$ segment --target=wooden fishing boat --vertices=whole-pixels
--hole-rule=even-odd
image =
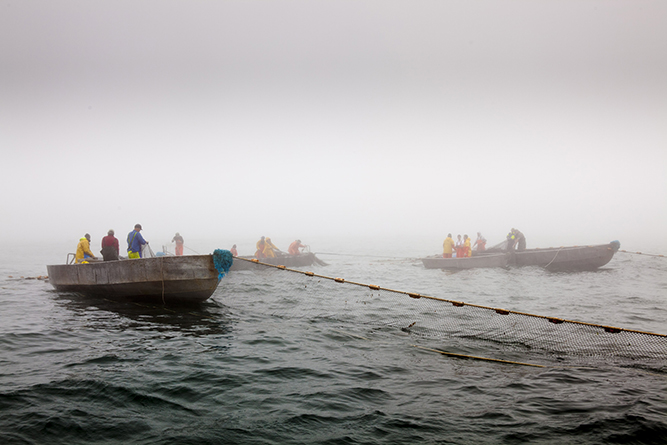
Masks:
[[[58,291],[79,293],[84,295],[116,299],[125,299],[139,301],[152,301],[165,303],[197,303],[208,299],[216,289],[224,272],[216,268],[220,261],[214,257],[219,251],[212,255],[164,256],[150,258],[128,259],[113,261],[93,261],[81,264],[47,265],[50,284]],[[231,264],[231,253],[228,258]]]
[[[268,264],[283,266],[290,268],[306,267],[315,264],[322,265],[326,265],[326,263],[318,258],[311,252],[305,252],[298,255],[282,255],[272,258],[268,258],[258,259],[257,261]],[[253,260],[257,259],[253,256],[241,256],[239,261],[234,261],[230,271],[242,270],[256,270],[262,266],[254,263]]]
[[[478,268],[506,267],[508,263],[508,254],[496,253],[482,256],[478,256],[458,258],[444,258],[440,256],[435,256],[423,258],[421,259],[426,269],[450,269],[454,270]]]
[[[608,244],[587,246],[575,246],[555,248],[531,249],[520,251],[512,251],[508,252],[498,247],[482,252],[473,252],[473,256],[468,258],[443,258],[435,256],[422,259],[424,266],[429,269],[439,268],[444,269],[466,269],[482,267],[511,267],[534,266],[543,267],[551,271],[586,271],[595,270],[607,264],[619,249],[621,245],[617,240]]]
[[[613,257],[620,247],[620,243],[616,240],[608,244],[588,246],[575,246],[555,248],[539,249],[527,249],[523,251],[510,252],[509,264],[513,266],[536,266],[543,267],[552,271],[578,271],[595,270],[607,264]]]

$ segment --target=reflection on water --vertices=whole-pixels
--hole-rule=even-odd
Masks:
[[[161,332],[168,331],[176,331],[186,335],[201,336],[229,334],[232,330],[232,319],[227,307],[213,300],[209,300],[197,305],[165,305],[124,301],[118,301],[100,297],[85,296],[78,294],[52,291],[56,303],[79,317],[84,317],[87,324],[94,323],[98,325],[112,325],[116,327],[122,325],[127,328],[149,329]]]

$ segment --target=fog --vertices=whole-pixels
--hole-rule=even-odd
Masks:
[[[270,236],[283,248],[297,237],[307,242],[325,237],[426,243],[439,253],[445,235],[482,232],[494,245],[514,226],[527,235],[529,247],[604,243],[619,239],[623,248],[667,252],[667,1],[276,1],[40,1],[0,3],[0,207],[0,239],[4,244],[71,240],[72,250],[83,233],[93,234],[93,245],[113,227],[121,240],[139,222],[148,241],[168,242],[176,231],[189,240],[213,240],[225,248]]]

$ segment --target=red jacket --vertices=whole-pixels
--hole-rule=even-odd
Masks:
[[[116,251],[119,252],[119,242],[117,238],[114,237],[116,236],[111,235],[107,235],[102,239],[101,243],[101,247],[103,248],[109,246],[115,247]]]

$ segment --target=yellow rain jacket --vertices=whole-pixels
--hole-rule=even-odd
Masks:
[[[471,240],[470,238],[466,238],[464,242],[465,253],[467,257],[471,257]]]
[[[83,236],[78,243],[76,252],[75,257],[75,263],[81,263],[84,258],[84,254],[88,254],[91,258],[96,258],[90,249],[89,245],[89,241]]]
[[[280,250],[272,243],[272,242],[270,238],[266,238],[265,241],[265,245],[263,253],[264,253],[267,258],[275,258],[276,256],[275,252]]]
[[[454,240],[450,237],[448,237],[444,240],[443,245],[443,254],[452,254],[453,252],[453,248],[455,243]]]

